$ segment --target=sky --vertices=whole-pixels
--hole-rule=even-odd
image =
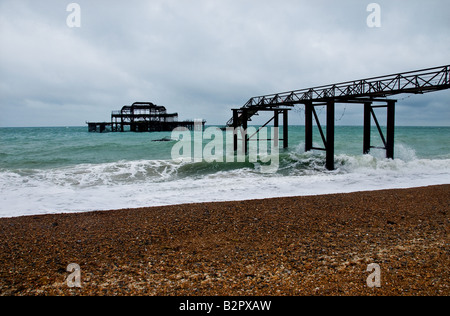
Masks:
[[[169,112],[179,112],[179,120],[203,118],[211,125],[224,125],[232,115],[231,108],[242,107],[250,97],[450,64],[450,0],[378,0],[380,27],[369,27],[367,20],[372,13],[366,9],[373,0],[276,0],[130,0],[126,1],[82,0],[0,0],[0,127],[43,126],[84,126],[86,121],[110,121],[110,112],[137,101],[146,101],[165,106]],[[450,90],[422,95],[398,95],[396,125],[450,126]],[[341,105],[336,109],[337,125],[362,125],[362,107],[353,105]],[[300,125],[305,122],[301,111],[292,111],[289,124]],[[81,10],[67,10],[72,1]]]

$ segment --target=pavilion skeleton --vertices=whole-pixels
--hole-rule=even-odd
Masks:
[[[89,132],[99,132],[101,133],[107,131],[107,127],[112,132],[123,132],[127,129],[132,132],[154,132],[171,131],[178,127],[186,128],[190,130],[194,129],[195,124],[194,120],[178,121],[178,113],[168,113],[166,107],[157,105],[150,102],[136,102],[129,106],[130,105],[123,106],[121,110],[111,112],[111,122],[87,122],[88,126]],[[202,127],[205,125],[206,121],[201,121]]]
[[[251,98],[244,106],[238,109],[233,109],[233,117],[227,122],[227,126],[235,129],[242,128],[245,132],[252,117],[262,111],[271,111],[275,114],[266,125],[274,119],[274,127],[279,128],[279,115],[283,113],[283,140],[283,146],[288,148],[288,111],[297,104],[303,104],[305,108],[305,151],[322,150],[326,152],[326,169],[334,170],[335,113],[335,107],[336,103],[359,104],[364,105],[364,132],[363,153],[367,154],[375,146],[371,146],[371,129],[372,117],[382,140],[387,158],[394,159],[395,109],[397,100],[387,98],[391,96],[401,94],[422,94],[450,88],[449,77],[450,65],[438,67],[346,82],[306,89],[255,97]],[[387,108],[386,137],[383,133],[374,110],[376,108]],[[326,134],[324,133],[315,108],[319,106],[326,106]],[[313,147],[313,124],[314,120],[320,132],[324,147]],[[245,150],[250,139],[243,131],[243,139]],[[238,142],[237,134],[234,136],[234,149],[237,150]]]

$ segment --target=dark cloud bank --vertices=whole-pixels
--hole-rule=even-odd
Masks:
[[[108,120],[110,111],[135,101],[150,101],[168,107],[170,111],[179,112],[182,119],[203,118],[210,124],[224,124],[231,115],[231,108],[241,106],[252,96],[279,92],[356,79],[448,64],[450,43],[450,2],[441,0],[421,1],[377,1],[381,8],[381,28],[369,28],[366,23],[368,4],[375,1],[348,0],[342,1],[188,0],[114,1],[76,1],[81,7],[81,28],[69,28],[65,22],[69,14],[65,9],[71,1],[32,1],[0,0],[0,126],[28,126],[83,125],[86,120]],[[403,99],[399,102],[397,120],[398,125],[450,125],[449,91]],[[360,108],[347,107],[340,124],[361,124],[362,117]],[[293,114],[290,124],[302,124],[301,116]]]

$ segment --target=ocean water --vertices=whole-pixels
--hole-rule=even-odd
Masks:
[[[450,183],[450,127],[396,127],[395,160],[386,160],[384,150],[374,149],[370,155],[362,155],[363,137],[363,127],[347,126],[336,126],[335,171],[328,171],[325,167],[325,155],[322,151],[304,152],[304,126],[291,126],[289,130],[289,149],[279,151],[279,165],[273,173],[261,173],[263,162],[180,162],[172,159],[172,151],[177,141],[155,141],[171,138],[171,132],[155,133],[88,133],[87,127],[15,128],[0,128],[0,217],[10,217],[40,214],[77,212],[201,202],[239,200],[305,195],[312,195],[395,188],[403,188]],[[381,146],[381,140],[375,128],[372,133],[372,145]],[[320,134],[315,130],[315,146],[322,147]],[[202,139],[203,147],[211,143],[212,139]],[[195,140],[192,136],[192,151],[195,146]],[[225,151],[224,156],[231,155]]]

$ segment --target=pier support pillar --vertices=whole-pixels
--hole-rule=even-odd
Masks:
[[[312,150],[313,146],[313,106],[312,102],[306,102],[305,105],[305,151],[307,152]]]
[[[278,148],[279,146],[279,112],[280,111],[276,110],[274,112],[274,126],[275,130],[274,135],[274,146]]]
[[[234,109],[233,112],[233,144],[234,152],[237,152],[238,148],[238,137],[237,133],[238,123],[238,110]]]
[[[289,145],[288,138],[288,110],[283,110],[283,148],[287,149]]]
[[[368,102],[364,103],[364,139],[363,150],[364,154],[369,154],[372,147],[373,148],[378,148],[386,150],[386,158],[390,159],[394,159],[394,150],[395,128],[395,108],[396,100],[387,100],[387,105],[372,106],[372,102]],[[380,125],[374,111],[374,108],[387,108],[387,119],[386,138],[383,133]],[[380,136],[383,141],[384,147],[377,147],[371,146],[371,124],[372,116],[376,125]]]
[[[387,126],[386,147],[386,157],[389,159],[394,159],[394,149],[395,127],[395,107],[396,101],[390,100],[389,99],[387,106]]]
[[[243,132],[242,136],[243,140],[243,152],[246,156],[248,153],[248,132],[247,134],[248,126],[248,112],[247,108],[244,108],[242,111],[243,128]]]
[[[363,154],[368,154],[370,153],[371,143],[371,119],[372,103],[370,102],[366,102],[368,103],[364,103],[364,125]]]
[[[327,129],[326,160],[326,168],[329,170],[334,170],[335,168],[334,160],[335,134],[335,101],[327,101]]]

